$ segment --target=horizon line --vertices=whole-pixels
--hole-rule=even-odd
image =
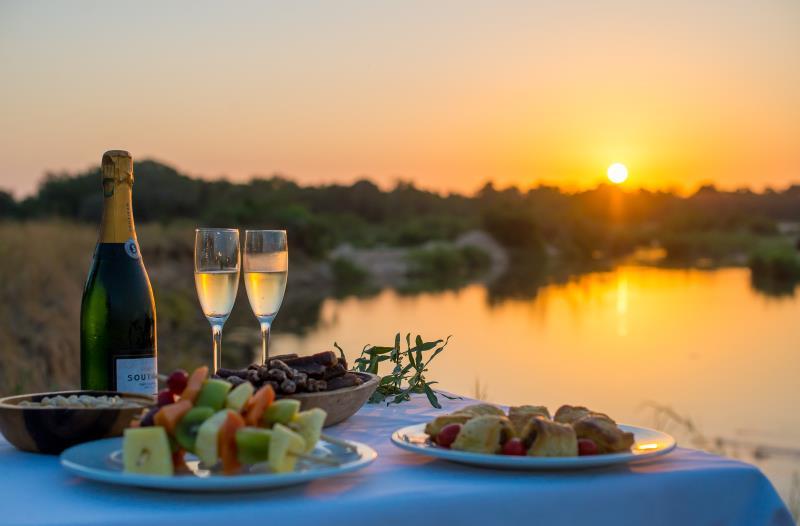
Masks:
[[[153,156],[147,156],[133,162],[137,164],[147,162],[154,162],[175,170],[178,174],[197,180],[209,182],[225,182],[233,184],[249,184],[255,181],[280,178],[294,183],[301,187],[352,186],[361,181],[370,182],[382,191],[391,191],[403,184],[408,184],[419,190],[445,197],[450,196],[459,196],[473,198],[487,185],[492,185],[499,192],[515,189],[523,194],[535,190],[546,188],[556,189],[562,194],[575,195],[604,188],[614,188],[624,193],[644,192],[669,194],[682,197],[689,197],[710,186],[719,193],[750,193],[763,196],[769,192],[782,193],[800,185],[800,179],[778,186],[767,184],[760,189],[750,186],[732,186],[721,184],[712,180],[704,180],[686,189],[677,185],[651,186],[641,185],[635,186],[623,183],[617,185],[599,176],[593,185],[561,184],[554,183],[541,179],[526,186],[510,183],[504,186],[495,186],[497,182],[488,178],[475,189],[471,191],[462,191],[454,189],[438,190],[423,186],[413,179],[397,175],[391,185],[376,182],[370,174],[355,175],[347,180],[306,183],[301,183],[296,175],[287,174],[279,170],[275,170],[269,175],[255,173],[245,178],[237,179],[225,174],[210,176],[194,174],[182,170],[172,163]],[[0,192],[5,192],[11,195],[15,201],[20,201],[36,196],[48,177],[55,176],[75,177],[100,167],[98,163],[93,163],[84,169],[75,171],[61,170],[45,170],[32,191],[21,195],[14,189],[0,187]]]

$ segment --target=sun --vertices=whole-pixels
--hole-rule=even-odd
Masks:
[[[610,181],[615,184],[620,184],[626,181],[628,177],[628,171],[625,165],[618,163],[613,163],[608,167],[607,172],[607,176]]]

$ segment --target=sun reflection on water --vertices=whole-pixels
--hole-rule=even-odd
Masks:
[[[628,327],[627,323],[628,319],[627,315],[628,311],[628,283],[627,278],[623,272],[618,277],[617,282],[616,301],[617,323],[617,334],[620,336],[626,336],[628,333]]]

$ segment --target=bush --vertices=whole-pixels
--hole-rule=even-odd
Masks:
[[[778,245],[764,247],[751,254],[749,261],[749,267],[754,278],[767,279],[778,282],[795,282],[800,281],[800,259],[795,251],[789,246]]]
[[[16,202],[11,194],[7,192],[0,190],[0,218],[4,218],[15,217],[19,214],[19,208]]]
[[[544,253],[544,246],[537,223],[530,209],[513,206],[496,206],[485,211],[482,216],[483,226],[488,233],[501,244],[508,248],[530,252]]]
[[[452,281],[472,277],[488,269],[491,263],[489,255],[484,251],[474,246],[454,247],[440,245],[430,248],[412,250],[408,255],[409,264],[408,275],[412,277],[422,277],[439,279],[443,281]]]
[[[365,269],[347,257],[336,257],[331,263],[331,268],[336,284],[347,285],[359,285],[367,281],[369,274]]]
[[[711,258],[717,260],[722,260],[733,255],[750,253],[764,241],[751,233],[738,231],[718,231],[677,232],[670,232],[659,236],[660,243],[667,253],[667,258],[673,262],[688,261],[700,258]]]

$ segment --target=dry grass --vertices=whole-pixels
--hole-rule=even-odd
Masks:
[[[96,238],[96,231],[85,226],[71,223],[49,221],[32,223],[0,223],[0,319],[4,320],[0,328],[0,356],[3,365],[0,369],[1,392],[5,393],[75,386],[79,377],[79,320],[81,295]]]
[[[484,401],[488,401],[488,385],[482,382],[476,375],[472,394],[474,399]]]
[[[0,394],[4,394],[76,387],[80,380],[80,356],[79,337],[81,297],[97,237],[97,227],[57,220],[21,223],[17,222],[0,222],[0,361]],[[159,332],[184,322],[194,326],[198,316],[193,296],[192,265],[193,227],[180,225],[167,227],[154,224],[138,227],[139,238],[147,240],[144,257],[159,305]],[[197,329],[206,329],[201,315]]]
[[[0,374],[0,396],[28,392],[76,388],[80,382],[80,347],[79,342],[81,297],[97,238],[98,226],[56,220],[30,222],[0,222]],[[192,259],[194,238],[194,225],[177,223],[167,226],[148,224],[137,226],[143,256],[153,288],[157,307],[159,367],[163,372],[178,367],[189,369],[208,360],[210,352],[210,328],[198,305],[194,284]],[[248,363],[260,342],[256,323],[247,307],[247,298],[239,297],[237,301],[240,305],[226,325],[225,353],[232,363]],[[244,328],[245,338],[234,338],[238,328]],[[240,287],[240,296],[244,295],[244,287]]]

